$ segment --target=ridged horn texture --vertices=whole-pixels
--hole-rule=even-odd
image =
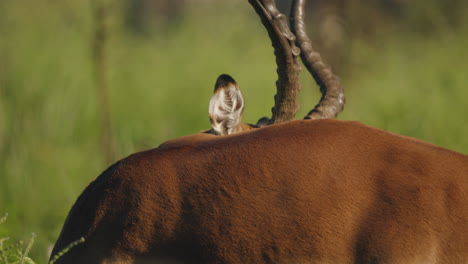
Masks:
[[[314,51],[310,40],[306,32],[306,27],[304,21],[304,12],[305,0],[292,0],[291,17],[292,30],[297,38],[297,44],[300,48],[301,52],[301,58],[308,71],[310,72],[319,86],[322,96],[319,102],[308,114],[304,119],[312,119],[335,118],[344,108],[345,99],[343,87],[342,87],[338,77],[333,74],[330,67],[323,62],[320,54]]]
[[[277,93],[275,96],[275,104],[272,110],[272,114],[271,123],[278,123],[293,120],[299,108],[297,97],[301,87],[299,76],[301,68],[298,58],[300,50],[295,44],[296,38],[290,29],[285,15],[279,12],[277,8],[274,0],[248,0],[260,17],[263,24],[267,30],[273,46],[276,59],[278,79],[276,83],[277,89]]]

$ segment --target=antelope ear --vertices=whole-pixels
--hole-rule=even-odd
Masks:
[[[214,134],[221,135],[228,135],[236,132],[238,127],[242,120],[242,116],[244,107],[244,100],[241,92],[237,84],[233,78],[226,74],[221,74],[216,81],[214,92],[211,98],[209,106],[209,113],[210,121]]]

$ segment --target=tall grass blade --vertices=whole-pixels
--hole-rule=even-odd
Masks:
[[[85,242],[85,241],[84,237],[81,237],[81,238],[71,243],[65,248],[59,252],[55,255],[53,257],[50,261],[49,264],[51,264],[55,263],[58,259],[69,251],[69,250],[78,245]]]

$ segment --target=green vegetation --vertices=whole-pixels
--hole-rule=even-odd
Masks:
[[[33,232],[29,241],[26,246],[23,245],[23,241],[10,241],[10,237],[0,237],[0,263],[9,264],[34,264],[35,262],[28,255],[34,243],[36,236]],[[53,256],[48,263],[51,264],[55,263],[59,258],[65,254],[70,250],[77,245],[85,242],[85,240],[82,236],[81,238],[71,243],[66,247]],[[0,217],[0,225],[6,221],[8,215],[7,213],[2,217]]]
[[[28,255],[34,242],[36,235],[32,232],[32,236],[25,248],[22,241],[16,242],[12,242],[8,243],[11,237],[4,237],[0,236],[0,263],[11,264],[26,264],[24,263],[32,264],[36,263],[32,259],[28,257]],[[0,218],[0,224],[2,224],[6,221],[8,214],[4,214],[6,215]]]
[[[53,264],[54,263],[70,250],[74,247],[80,244],[85,242],[85,241],[84,237],[81,237],[81,238],[69,244],[68,246],[61,250],[50,259],[49,264]]]
[[[100,146],[101,123],[97,112],[96,92],[92,71],[91,48],[93,27],[91,7],[88,1],[47,1],[17,0],[0,2],[0,212],[9,212],[10,218],[0,226],[0,238],[7,234],[17,240],[29,240],[31,232],[36,232],[35,243],[29,255],[38,262],[45,263],[51,248],[58,236],[68,210],[84,187],[107,167]],[[108,64],[113,129],[118,156],[122,158],[134,152],[156,147],[165,140],[197,132],[208,128],[207,106],[216,77],[221,73],[231,73],[242,87],[246,102],[245,119],[252,123],[262,116],[270,115],[276,81],[274,58],[268,37],[259,20],[245,1],[232,1],[229,7],[200,5],[196,8],[186,10],[178,24],[168,26],[154,25],[154,33],[144,36],[128,33],[123,25],[122,7],[114,6],[110,22]],[[336,67],[346,89],[347,105],[340,119],[355,120],[400,134],[408,135],[467,154],[468,150],[468,88],[468,56],[465,49],[468,45],[468,24],[466,20],[463,26],[453,27],[441,22],[431,30],[420,33],[411,31],[418,26],[402,23],[386,27],[371,36],[349,36],[346,45],[346,66]],[[304,70],[299,118],[318,102],[318,90]]]

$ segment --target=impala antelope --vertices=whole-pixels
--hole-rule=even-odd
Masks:
[[[272,0],[249,0],[268,30],[277,58],[278,73],[277,92],[272,118],[263,119],[256,125],[248,125],[241,121],[244,104],[238,85],[232,77],[223,74],[218,78],[209,106],[209,113],[212,129],[206,132],[171,140],[154,149],[134,154],[113,164],[85,189],[71,209],[52,254],[56,254],[72,242],[84,236],[86,242],[75,247],[59,259],[57,263],[249,263],[468,263],[468,156],[408,137],[394,134],[356,122],[332,120],[344,108],[343,90],[338,79],[312,48],[303,23],[304,0],[293,0],[291,27]],[[299,90],[299,56],[320,87],[323,95],[319,103],[304,120],[291,121],[297,110],[296,96]]]

